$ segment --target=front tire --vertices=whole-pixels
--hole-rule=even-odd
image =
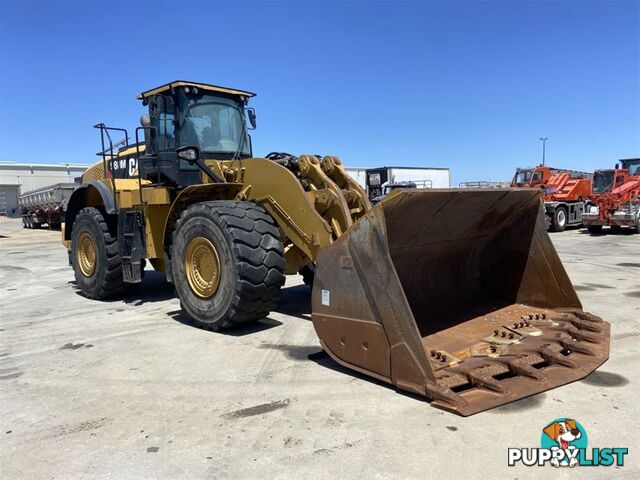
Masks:
[[[182,307],[199,326],[216,331],[242,324],[254,322],[267,316],[280,296],[281,287],[284,283],[284,250],[279,231],[272,217],[260,206],[249,202],[233,201],[213,201],[195,204],[185,209],[176,224],[171,250],[171,259],[173,282]]]
[[[567,225],[567,210],[562,207],[558,207],[554,212],[551,224],[552,231],[557,232],[561,232],[565,230]]]
[[[71,246],[71,260],[77,285],[86,296],[93,299],[104,299],[121,292],[124,288],[121,259],[119,253],[117,237],[113,237],[102,214],[97,208],[88,207],[81,210],[76,217],[73,223]]]

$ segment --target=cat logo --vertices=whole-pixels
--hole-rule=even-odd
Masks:
[[[135,157],[131,156],[132,157],[118,158],[109,161],[109,168],[112,174],[113,178],[129,178],[134,177],[137,171],[137,161]]]

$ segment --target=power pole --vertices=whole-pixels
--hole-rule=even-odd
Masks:
[[[542,141],[542,163],[543,167],[545,165],[546,155],[546,142],[548,139],[548,137],[540,137],[539,140]]]

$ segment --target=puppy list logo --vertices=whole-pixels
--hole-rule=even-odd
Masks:
[[[586,431],[582,425],[574,419],[560,418],[551,422],[542,429],[541,438],[541,448],[508,448],[508,465],[513,466],[520,462],[526,466],[542,466],[548,464],[558,467],[593,466],[624,466],[624,458],[628,453],[628,448],[593,448],[587,451],[588,439]]]

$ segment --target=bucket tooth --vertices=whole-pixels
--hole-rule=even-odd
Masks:
[[[548,347],[544,347],[537,350],[537,353],[540,354],[543,359],[550,363],[553,363],[574,369],[578,368],[578,364],[573,360],[559,353],[552,350]]]
[[[538,381],[542,381],[546,379],[546,376],[541,373],[536,369],[516,358],[502,357],[498,357],[494,361],[502,362],[506,364],[511,372],[515,374],[530,378]]]
[[[573,309],[556,309],[552,317],[556,321],[570,322],[572,323],[577,322],[576,326],[579,324],[584,328],[592,331],[599,332],[603,330],[605,322],[599,317],[590,313],[572,308]]]
[[[574,319],[567,320],[577,328],[581,330],[585,330],[590,331],[596,333],[602,333],[603,331],[602,327],[595,322],[586,321],[578,318],[572,318]]]
[[[582,320],[587,321],[593,323],[604,323],[604,319],[589,312],[582,311],[584,310],[573,308],[569,309],[557,309],[557,311],[563,311],[572,314]]]
[[[451,369],[450,370],[462,374],[467,377],[468,381],[474,386],[487,389],[499,393],[506,393],[507,389],[503,384],[490,375],[485,375],[481,373],[484,366],[479,368],[456,368],[455,370]],[[491,363],[495,365],[497,363]]]
[[[568,333],[574,338],[580,341],[592,343],[599,343],[601,340],[601,336],[597,336],[584,331],[573,328],[567,330]]]
[[[571,352],[575,352],[591,356],[595,356],[596,352],[591,348],[587,346],[580,343],[581,342],[563,340],[559,343],[563,346],[565,351]]]
[[[441,402],[447,405],[452,409],[460,409],[466,407],[467,403],[461,396],[454,393],[448,388],[435,384],[432,382],[428,381],[425,386],[426,396],[436,402]]]

